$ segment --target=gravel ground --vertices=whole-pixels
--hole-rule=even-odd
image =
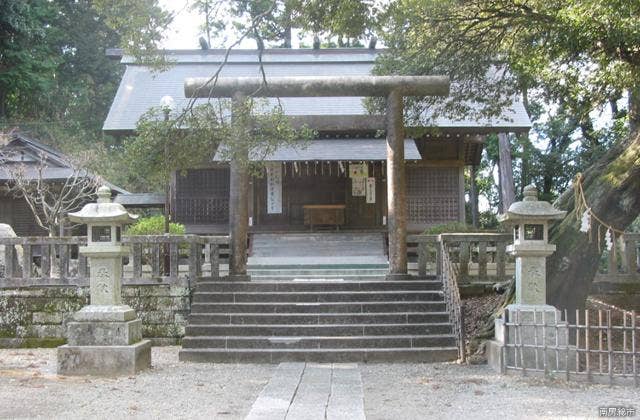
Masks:
[[[617,387],[572,383],[539,378],[523,378],[519,376],[502,376],[495,373],[486,365],[460,365],[453,363],[441,364],[397,364],[365,365],[360,368],[364,386],[365,408],[369,420],[381,419],[470,418],[476,419],[517,418],[598,418],[598,407],[635,407],[638,416],[640,409],[640,389],[629,387]]]
[[[153,368],[134,377],[125,377],[117,379],[65,377],[56,375],[56,358],[55,349],[14,350],[0,350],[0,418],[134,418],[174,418],[241,419],[249,412],[251,406],[275,369],[273,365],[223,365],[182,363],[178,361],[178,347],[153,347],[152,352]]]
[[[47,349],[23,350],[0,350],[0,418],[38,417],[43,418],[210,418],[228,419],[243,418],[275,370],[275,365],[224,365],[181,363],[177,359],[178,347],[155,347],[153,351],[153,370],[135,376],[117,379],[60,377],[55,374],[55,350]],[[360,364],[364,392],[365,408],[368,419],[482,418],[569,418],[598,417],[598,407],[633,407],[640,412],[640,388],[580,384],[516,376],[504,377],[494,373],[485,365],[473,366],[442,364]]]

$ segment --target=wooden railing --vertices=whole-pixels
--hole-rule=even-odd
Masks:
[[[617,246],[615,252],[604,252],[601,267],[595,278],[594,282],[625,283],[636,283],[640,282],[640,262],[638,249],[640,246],[640,233],[625,233],[623,236],[623,247]]]
[[[220,263],[227,263],[229,238],[224,236],[166,235],[124,236],[122,242],[130,247],[130,253],[128,257],[123,258],[123,283],[128,284],[160,283],[179,284],[187,284],[200,276],[220,277]],[[16,238],[0,238],[0,248],[4,248],[4,273],[0,277],[0,287],[17,287],[33,285],[87,285],[90,267],[86,258],[78,252],[80,246],[86,245],[86,237],[20,237]]]
[[[445,247],[453,267],[456,271],[457,279],[460,284],[475,282],[501,282],[513,273],[513,261],[506,253],[506,245],[512,241],[512,234],[496,233],[448,233],[437,235],[409,235],[408,240],[409,261],[417,261],[416,268],[418,276],[434,275],[439,277],[442,273],[441,252],[442,248],[441,244]]]

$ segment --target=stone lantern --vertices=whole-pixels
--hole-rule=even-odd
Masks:
[[[548,243],[548,229],[549,221],[564,218],[566,212],[555,209],[550,203],[538,200],[538,193],[534,185],[525,186],[523,201],[513,203],[505,213],[499,217],[499,221],[513,227],[514,241],[506,250],[516,258],[515,277],[516,288],[515,295],[515,303],[508,305],[501,317],[495,320],[495,338],[487,342],[487,356],[489,364],[497,370],[503,372],[516,365],[530,369],[542,369],[541,361],[546,360],[550,366],[566,366],[566,359],[564,355],[560,358],[553,348],[560,345],[567,345],[567,321],[562,321],[560,312],[555,307],[546,304],[546,258],[556,250],[555,245]]]
[[[79,252],[88,258],[90,270],[90,304],[74,314],[73,321],[68,324],[68,344],[58,348],[58,373],[70,375],[108,375],[131,374],[150,366],[150,341],[142,339],[142,321],[137,319],[134,309],[122,304],[121,288],[122,280],[122,258],[129,254],[129,249],[121,243],[123,226],[134,221],[137,217],[128,213],[121,204],[111,203],[111,190],[103,185],[97,192],[98,198],[96,203],[89,203],[78,212],[69,214],[69,219],[74,222],[87,224],[87,246],[80,248]]]
[[[543,201],[538,201],[538,191],[533,184],[525,187],[523,201],[513,203],[505,213],[499,217],[501,222],[513,226],[514,238],[513,245],[507,246],[507,252],[515,256],[516,262],[515,276],[516,280],[516,304],[529,305],[546,305],[546,258],[556,250],[555,245],[548,243],[548,227],[549,221],[564,218],[566,212],[555,209],[550,203]]]

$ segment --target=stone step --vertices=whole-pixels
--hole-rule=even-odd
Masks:
[[[448,322],[449,314],[445,312],[419,313],[413,312],[403,313],[399,312],[393,313],[358,313],[318,314],[314,313],[306,314],[293,314],[289,313],[277,314],[254,313],[220,314],[192,313],[189,317],[189,325],[216,324],[230,324],[234,325],[251,324],[282,324],[311,325],[358,324],[386,324]]]
[[[450,334],[442,334],[438,335],[398,335],[376,336],[345,336],[339,337],[325,336],[288,336],[278,337],[264,336],[228,337],[210,336],[184,337],[182,341],[183,348],[196,349],[208,348],[217,349],[221,348],[234,349],[314,349],[371,348],[391,348],[444,347],[455,346],[455,337]]]
[[[458,354],[457,347],[431,347],[429,348],[390,348],[336,349],[236,349],[232,350],[222,349],[182,349],[179,354],[180,361],[227,363],[263,363],[300,362],[316,362],[320,363],[347,362],[383,363],[398,362],[431,363],[456,360]]]
[[[319,275],[315,276],[311,275],[293,275],[289,276],[281,275],[251,275],[251,282],[272,281],[290,282],[294,281],[350,281],[354,282],[359,281],[377,280],[378,281],[384,280],[386,273],[386,271],[378,276],[366,275],[344,275],[340,274],[330,275]]]
[[[193,298],[193,302],[197,303],[206,302],[210,303],[215,302],[226,302],[230,303],[245,302],[261,302],[265,303],[286,302],[292,303],[305,302],[313,303],[318,302],[365,302],[384,301],[388,302],[399,301],[430,301],[442,299],[442,292],[436,291],[383,291],[379,292],[353,291],[339,292],[329,291],[319,292],[313,291],[298,293],[300,292],[205,292],[195,291]]]
[[[354,324],[316,325],[268,324],[264,325],[252,324],[237,325],[221,324],[204,324],[200,325],[192,324],[186,325],[185,336],[307,336],[355,336],[378,335],[403,335],[448,334],[452,333],[451,324],[447,323],[417,323],[409,324],[405,323],[395,324]]]
[[[335,275],[386,276],[389,271],[389,266],[385,264],[383,265],[364,264],[360,265],[325,265],[314,266],[302,265],[291,265],[277,266],[273,265],[257,266],[251,266],[247,267],[247,272],[253,276],[261,276],[265,275],[290,277],[293,276],[314,276]]]
[[[193,313],[216,313],[220,314],[241,313],[288,313],[292,314],[303,313],[367,313],[410,312],[443,312],[446,308],[445,302],[441,299],[426,301],[398,302],[344,302],[322,303],[257,303],[253,302],[241,303],[193,303],[191,309]]]
[[[323,281],[313,280],[291,281],[265,281],[253,279],[249,282],[211,281],[199,281],[197,287],[198,292],[297,292],[320,291],[386,291],[390,290],[395,291],[408,290],[415,291],[420,290],[425,291],[442,290],[442,282],[437,280],[387,281],[372,280],[360,281]]]

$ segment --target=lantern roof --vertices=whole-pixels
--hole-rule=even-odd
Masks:
[[[516,222],[525,221],[528,219],[539,219],[554,220],[562,219],[566,216],[566,211],[557,210],[549,202],[543,201],[538,201],[538,191],[532,183],[524,188],[524,197],[522,201],[514,202],[509,208],[506,213],[499,216],[500,222]]]
[[[97,191],[98,198],[96,203],[87,203],[80,211],[68,214],[70,220],[77,223],[90,223],[103,222],[108,223],[115,222],[125,224],[134,222],[138,216],[128,213],[122,204],[111,202],[111,189],[106,186],[101,186]]]

